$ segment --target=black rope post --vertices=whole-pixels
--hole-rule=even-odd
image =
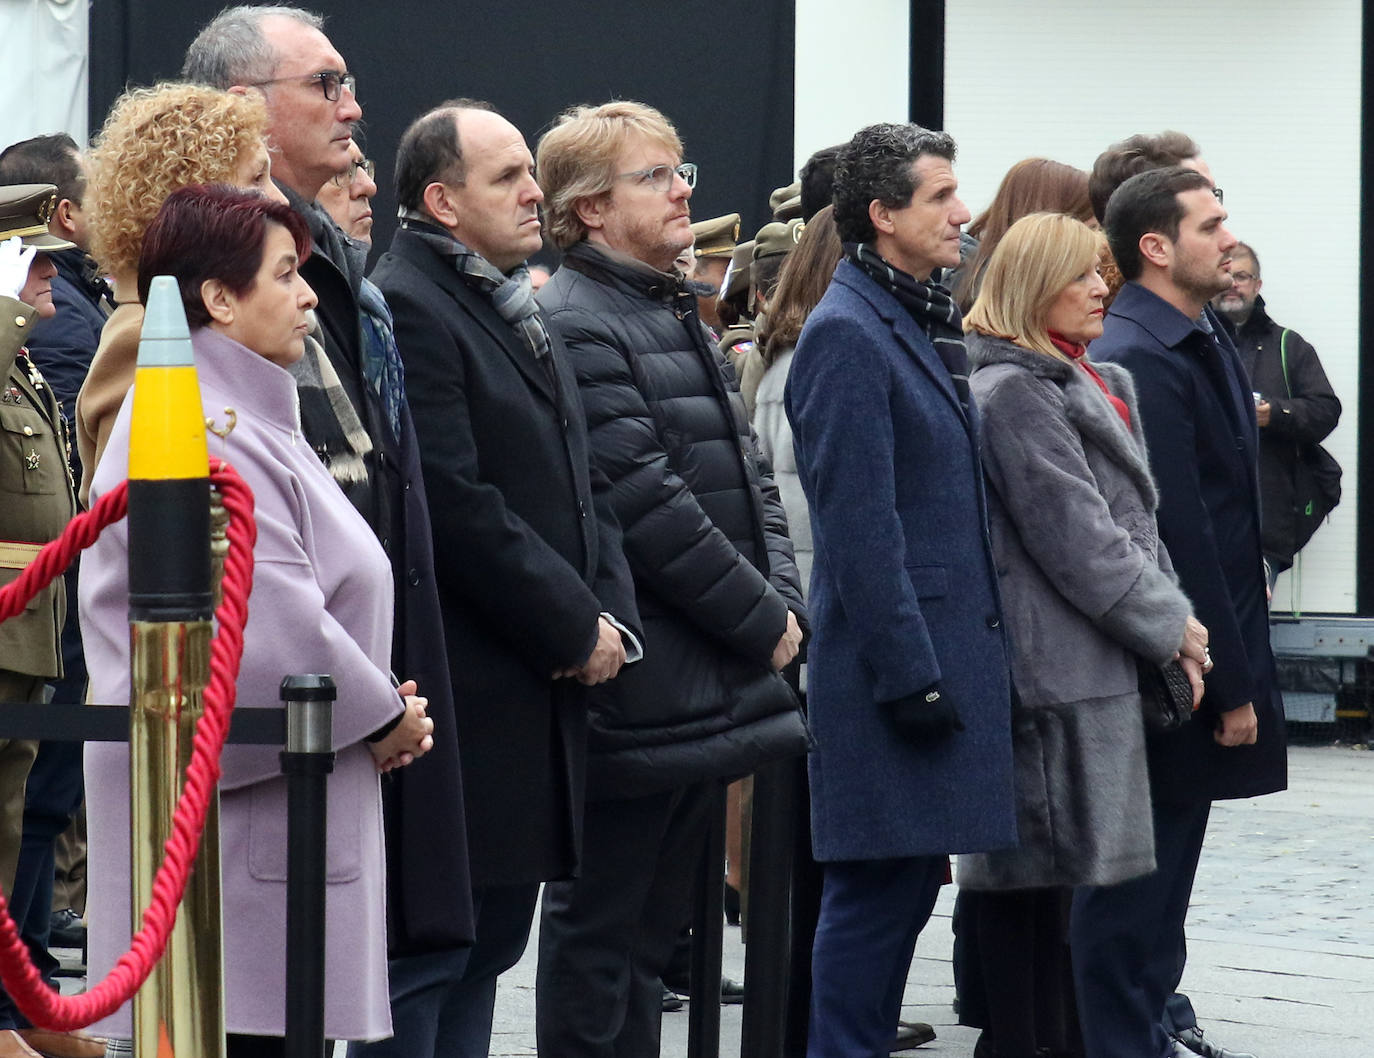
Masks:
[[[745,990],[740,1054],[749,1058],[783,1058],[784,1032],[789,993],[790,933],[790,896],[792,877],[792,819],[798,809],[791,772],[797,762],[788,760],[765,765],[755,774],[746,935]]]
[[[722,950],[726,788],[724,782],[708,781],[706,795],[709,799],[709,823],[705,851],[698,868],[699,875],[695,889],[690,956],[690,999],[687,1058],[720,1058],[720,997]]]
[[[324,1058],[325,910],[326,887],[327,777],[334,765],[332,746],[332,704],[338,695],[331,675],[287,676],[281,683],[281,695],[286,711],[286,740],[281,759],[288,786],[288,838],[286,944],[285,1052],[287,1058]]]

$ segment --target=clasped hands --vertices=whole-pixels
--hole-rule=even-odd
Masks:
[[[408,680],[396,689],[406,705],[399,723],[386,736],[374,743],[367,743],[379,772],[385,772],[408,765],[433,748],[434,721],[425,714],[428,704],[427,698],[416,695],[417,685],[414,680]]]

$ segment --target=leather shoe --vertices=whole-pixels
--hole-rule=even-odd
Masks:
[[[1177,1045],[1174,1058],[1249,1058],[1256,1058],[1253,1054],[1228,1050],[1205,1038],[1203,1030],[1195,1026],[1175,1032],[1173,1037]]]
[[[895,1052],[914,1048],[936,1039],[936,1033],[933,1027],[927,1023],[899,1021],[894,1041],[888,1050]]]
[[[78,1032],[59,1032],[38,1028],[17,1029],[17,1033],[32,1050],[45,1058],[104,1058],[106,1047],[105,1039]]]
[[[662,1012],[673,1012],[681,1010],[684,1006],[684,1001],[672,990],[667,985],[660,982],[662,989]]]
[[[86,945],[87,929],[82,918],[76,911],[69,907],[52,913],[50,919],[49,947],[70,948],[82,948]]]
[[[743,1003],[745,990],[743,984],[723,975],[721,979],[720,1001],[722,1005],[735,1005]]]
[[[41,1058],[38,1053],[28,1046],[15,1030],[2,1030],[0,1034],[0,1058]]]

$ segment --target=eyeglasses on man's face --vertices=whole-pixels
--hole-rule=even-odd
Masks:
[[[367,177],[375,183],[376,173],[376,163],[370,159],[363,158],[359,160],[350,160],[349,166],[343,173],[337,174],[330,179],[338,188],[345,188],[351,185],[356,179],[359,170],[365,173]]]
[[[697,167],[694,163],[683,163],[677,166],[661,165],[650,168],[618,174],[618,179],[633,180],[640,186],[648,187],[659,193],[667,192],[671,188],[674,175],[681,177],[689,189],[696,187]]]
[[[1257,276],[1246,271],[1234,271],[1230,273],[1233,283],[1247,283],[1255,280]]]
[[[330,70],[326,70],[313,74],[269,79],[250,83],[255,87],[263,87],[275,84],[293,82],[302,83],[317,82],[326,100],[336,103],[341,97],[342,91],[345,87],[356,98],[356,75]]]

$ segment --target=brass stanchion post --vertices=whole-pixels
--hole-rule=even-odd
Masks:
[[[175,279],[157,276],[150,289],[138,356],[130,437],[128,538],[131,644],[130,728],[132,889],[134,917],[148,903],[188,761],[208,679],[212,607],[208,457],[203,414],[188,329]],[[200,849],[165,956],[134,999],[135,1058],[220,1058],[224,1055],[223,972],[218,799],[208,812]]]

